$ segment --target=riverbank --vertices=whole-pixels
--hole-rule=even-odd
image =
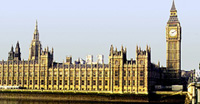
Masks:
[[[65,101],[69,101],[88,102],[104,102],[113,103],[111,102],[120,103],[184,103],[186,93],[184,92],[181,93],[177,92],[155,92],[148,95],[134,94],[121,94],[103,93],[99,93],[89,92],[85,93],[81,92],[59,91],[43,90],[33,90],[21,89],[23,90],[15,89],[8,89],[6,90],[0,90],[0,99],[24,100],[28,100],[47,101],[61,101],[61,102]]]

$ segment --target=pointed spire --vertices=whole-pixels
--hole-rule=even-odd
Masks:
[[[123,45],[121,45],[121,50],[123,53],[124,50]]]
[[[20,49],[19,42],[18,40],[15,48],[15,52],[17,53],[20,53]]]
[[[17,41],[16,48],[19,48],[19,41]]]
[[[172,7],[171,6],[171,11],[176,11],[176,9],[175,5],[174,0],[173,0]]]
[[[14,52],[14,49],[12,44],[11,49],[10,53],[11,52]]]
[[[33,36],[34,39],[39,40],[39,36],[38,27],[38,23],[36,19],[36,23],[34,33],[34,38]]]
[[[51,51],[52,53],[53,55],[54,50],[53,46]]]
[[[112,53],[113,49],[113,45],[111,45],[110,50]]]

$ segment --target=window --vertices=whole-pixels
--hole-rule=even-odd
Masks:
[[[57,81],[55,79],[53,84],[56,85],[57,85]]]
[[[87,77],[90,77],[90,71],[87,72]]]
[[[176,53],[174,53],[174,57],[172,58],[176,59]]]
[[[3,83],[6,84],[6,80],[3,80]]]
[[[76,71],[76,77],[79,77],[79,71]]]
[[[54,72],[54,76],[57,76],[57,72]]]
[[[133,78],[135,75],[135,71],[133,71],[132,74]]]
[[[102,71],[99,71],[99,77],[102,77]]]
[[[126,74],[126,71],[124,71],[123,75],[125,78]]]
[[[62,77],[62,72],[59,72],[59,76]]]
[[[87,85],[90,85],[90,80],[88,80],[87,83]]]
[[[37,85],[37,80],[35,80],[35,85]]]
[[[75,85],[78,85],[79,81],[77,80],[76,79]]]
[[[130,86],[130,80],[128,80],[128,86]]]
[[[128,72],[128,77],[130,77],[130,69]]]
[[[38,72],[35,72],[35,77],[39,76],[38,75]]]
[[[93,71],[93,77],[96,77],[96,71]]]
[[[102,81],[100,79],[99,81],[99,85],[102,85]]]
[[[140,77],[143,77],[144,75],[144,71],[140,71]]]
[[[132,83],[133,85],[134,87],[135,85],[135,81],[134,79]]]
[[[70,85],[73,85],[73,81],[71,79],[70,81]]]
[[[18,82],[21,86],[21,80],[20,80]]]
[[[16,84],[16,80],[15,79],[13,83]]]
[[[85,75],[84,71],[81,71],[81,76],[84,77],[84,73]]]
[[[123,82],[123,85],[126,85],[127,84],[125,79]]]
[[[82,80],[81,85],[84,85],[84,80]]]
[[[105,77],[108,77],[108,71],[105,71]]]
[[[108,81],[106,79],[105,81],[105,85],[108,85]]]
[[[118,74],[118,71],[116,69],[115,71],[115,75],[117,78]]]
[[[176,49],[176,43],[174,41],[174,49]]]
[[[41,85],[44,85],[45,81],[43,80],[41,80]]]
[[[59,80],[59,85],[62,85],[62,80]]]
[[[173,42],[169,42],[169,48],[172,49],[173,49]]]
[[[140,86],[144,86],[144,80],[140,80]]]
[[[115,81],[115,86],[118,86],[119,85],[119,81]]]
[[[93,85],[96,85],[96,80],[93,80]]]
[[[67,85],[67,82],[69,81],[65,80],[64,84],[65,82],[65,85]]]
[[[51,85],[51,80],[47,81],[50,83],[47,84]]]
[[[73,71],[70,71],[70,77],[73,77]]]
[[[30,85],[32,85],[32,80],[29,81]]]
[[[27,84],[27,80],[24,80],[24,84],[26,85]]]

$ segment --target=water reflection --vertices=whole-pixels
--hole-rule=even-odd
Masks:
[[[8,99],[4,100],[6,99],[1,99],[0,102],[0,104],[122,104],[120,103],[116,103],[102,102],[104,103],[96,102],[90,102],[76,101],[43,101],[29,100],[10,100]]]

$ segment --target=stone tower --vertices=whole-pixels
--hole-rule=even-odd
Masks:
[[[14,59],[15,60],[21,60],[21,55],[19,43],[18,41],[15,48]]]
[[[33,39],[30,46],[29,53],[29,60],[34,60],[39,61],[40,59],[40,57],[42,49],[41,47],[42,47],[39,39],[38,24],[36,20],[35,32],[34,30],[34,32]]]
[[[151,68],[151,50],[150,46],[147,45],[146,48],[146,50],[141,50],[141,47],[138,47],[137,45],[136,50],[136,59],[137,75],[137,88],[138,86],[137,90],[140,88],[146,88],[145,91],[148,91],[150,87],[151,85],[152,87],[152,83],[149,83],[149,81],[153,80],[148,78],[152,77],[150,76],[149,75],[150,71],[149,71]],[[140,91],[136,91],[138,92]]]
[[[177,12],[174,1],[173,0],[172,7],[170,13],[170,17],[167,23],[166,30],[166,66],[165,79],[168,80],[169,83],[167,84],[178,84],[180,83],[181,73],[181,27],[180,23],[178,19]]]
[[[8,54],[8,60],[13,60],[14,58],[14,52],[13,47],[12,45],[11,50]]]
[[[113,92],[117,92],[122,93],[124,89],[123,90],[124,83],[123,85],[124,78],[123,80],[124,67],[124,63],[126,63],[126,48],[124,49],[122,45],[121,50],[122,51],[118,51],[116,47],[115,51],[113,47],[111,44],[109,59],[109,65],[112,70],[111,77],[112,75],[111,81],[112,85],[111,89],[112,87],[111,91]]]

